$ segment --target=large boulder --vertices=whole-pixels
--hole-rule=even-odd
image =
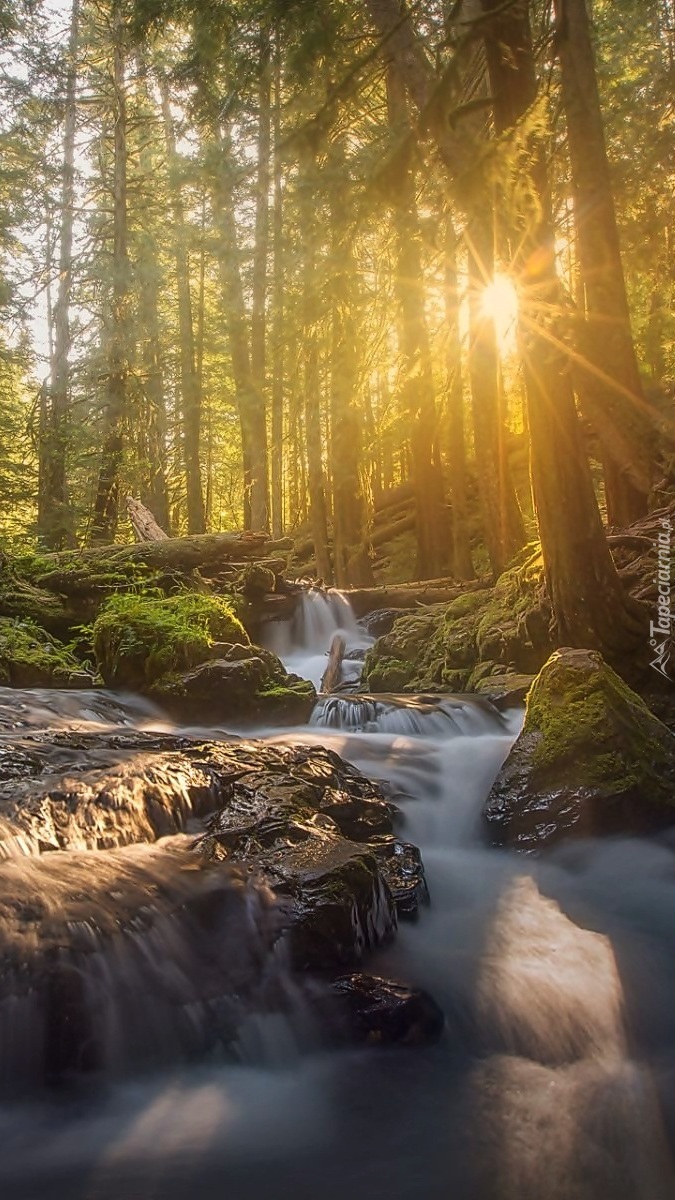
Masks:
[[[128,595],[113,597],[102,609],[94,625],[94,646],[99,669],[106,685],[136,690],[153,697],[183,720],[219,720],[252,718],[261,715],[300,722],[308,720],[316,693],[310,683],[287,674],[280,660],[273,653],[252,645],[231,603],[218,596],[187,592],[164,598]]]
[[[12,1089],[68,1076],[136,1068],[233,1047],[252,1013],[286,1012],[293,996],[327,997],[325,1026],[331,1038],[335,1029],[331,996],[338,995],[345,1037],[383,1042],[424,1040],[437,1034],[442,1018],[430,999],[383,981],[332,987],[336,976],[358,970],[365,956],[395,935],[399,908],[407,916],[425,896],[423,867],[416,848],[398,842],[393,829],[394,810],[379,789],[330,750],[233,739],[213,742],[120,729],[103,733],[32,729],[21,737],[0,736],[0,942],[4,968],[0,982],[0,1038],[9,1047],[5,1075]],[[24,1009],[36,1042],[7,1038],[2,1019]]]
[[[484,689],[487,678],[495,676],[498,688],[505,672],[521,675],[534,673],[541,668],[552,648],[550,632],[551,614],[545,595],[541,551],[536,543],[523,549],[492,587],[464,592],[449,604],[430,606],[399,617],[369,651],[364,665],[363,684],[371,692],[423,692],[427,691],[470,692]]]
[[[484,813],[491,842],[532,852],[571,836],[584,837],[599,834],[647,834],[675,823],[675,737],[595,651],[562,648],[549,658],[528,694],[525,724],[490,793]]]

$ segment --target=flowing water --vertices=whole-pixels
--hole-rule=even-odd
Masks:
[[[69,871],[87,876],[102,905],[133,906],[138,888],[152,895],[147,924],[138,928],[132,965],[96,957],[92,981],[109,1025],[109,1087],[105,1095],[77,1093],[0,1105],[0,1194],[13,1200],[217,1200],[381,1200],[666,1200],[675,1194],[672,1152],[675,1136],[675,836],[651,840],[610,839],[571,844],[536,861],[484,846],[479,810],[518,729],[521,717],[470,698],[344,696],[321,699],[307,729],[258,731],[267,741],[328,745],[395,793],[407,837],[422,847],[432,902],[367,968],[428,988],[445,1010],[448,1028],[440,1044],[425,1048],[325,1052],[302,1016],[302,984],[279,962],[271,970],[291,992],[288,1021],[255,1007],[240,1043],[240,1064],[225,1061],[161,1071],[156,1065],[176,1031],[169,1022],[155,974],[168,972],[183,1010],[190,1011],[190,982],[203,957],[233,954],[231,939],[210,948],[200,928],[179,929],[168,918],[174,889],[196,886],[172,869],[186,846],[181,835],[162,845],[7,862],[1,869],[15,871],[18,904],[47,903],[46,933],[58,944],[60,930],[77,922]],[[137,699],[78,693],[0,694],[0,730],[110,730],[171,728],[159,713]],[[368,643],[339,597],[317,594],[307,601],[295,628],[276,630],[276,645],[291,668],[318,680],[332,635],[341,627],[357,650]],[[248,953],[266,955],[267,899],[240,879],[236,915]],[[3,1057],[30,1070],[30,1024],[0,1007]],[[133,1081],[116,1078],[116,1059],[141,1052],[149,1040],[154,1071]],[[18,919],[10,904],[0,923]]]

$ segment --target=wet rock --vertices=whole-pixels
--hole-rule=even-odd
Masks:
[[[338,968],[359,963],[364,955],[392,937],[396,929],[396,909],[391,895],[379,870],[376,857],[365,847],[331,836],[329,831],[325,837],[313,837],[285,851],[274,851],[258,859],[256,865],[281,901],[287,924],[286,936],[295,970],[333,971]]]
[[[257,1003],[275,969],[273,949],[280,935],[279,909],[269,888],[242,868],[208,864],[183,837],[151,846],[134,846],[107,853],[65,852],[4,862],[0,876],[0,1049],[3,1067],[0,1086],[14,1096],[46,1084],[59,1085],[83,1076],[130,1073],[228,1047],[250,1005]]]
[[[275,655],[259,647],[249,648],[237,646],[225,657],[203,663],[191,671],[156,688],[154,694],[181,716],[198,719],[206,717],[210,719],[247,718],[263,715],[293,723],[307,723],[317,696],[312,684],[294,675],[288,675]]]
[[[381,839],[374,849],[381,871],[396,905],[399,917],[417,917],[420,906],[429,904],[429,894],[420,852],[417,847],[409,843],[404,843],[395,838],[390,837]]]
[[[442,1010],[426,992],[371,975],[357,973],[342,977],[334,983],[331,992],[339,1022],[337,1032],[347,1036],[348,1040],[383,1045],[434,1043],[442,1035],[445,1021]]]
[[[489,795],[484,815],[491,842],[530,851],[551,845],[564,838],[605,834],[648,834],[675,824],[675,736],[652,714],[641,699],[604,663],[599,653],[565,648],[553,654],[539,674],[529,694],[524,728]]]
[[[380,609],[367,614],[359,622],[371,637],[380,638],[391,632],[396,620],[408,614],[414,610],[396,609]]]
[[[406,915],[427,895],[419,852],[393,837],[393,810],[377,787],[331,751],[318,747],[273,745],[242,739],[215,742],[121,729],[105,732],[32,729],[14,741],[0,737],[0,973],[0,1053],[8,1078],[56,1081],[189,1057],[234,1044],[247,1011],[286,1011],[289,996],[302,987],[305,974],[319,976],[323,989],[333,975],[358,968],[365,955],[395,935],[398,907]],[[382,1040],[405,1040],[407,1025],[392,1014]],[[14,1011],[29,1035],[10,1045]]]

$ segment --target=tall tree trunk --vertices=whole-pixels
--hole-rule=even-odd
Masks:
[[[479,215],[470,222],[466,239],[468,244],[470,336],[469,372],[472,400],[475,453],[485,538],[494,575],[498,576],[525,540],[522,518],[507,459],[499,380],[500,367],[494,319],[485,312],[483,301],[485,287],[493,279],[495,266],[492,205],[486,204]]]
[[[73,540],[73,518],[68,500],[66,463],[69,432],[69,405],[71,333],[70,314],[72,287],[74,213],[75,203],[75,149],[77,118],[77,86],[80,31],[80,0],[73,0],[71,15],[66,83],[61,190],[61,219],[58,292],[53,315],[54,341],[43,458],[44,474],[40,489],[42,500],[39,528],[41,539],[47,547],[57,550],[63,548]]]
[[[206,527],[201,468],[201,439],[203,400],[196,359],[192,298],[190,284],[190,263],[180,169],[177,156],[174,122],[171,110],[168,81],[161,71],[158,76],[161,97],[165,139],[169,169],[170,202],[173,220],[175,266],[178,309],[181,395],[181,417],[187,498],[188,529],[189,533],[203,533]]]
[[[453,573],[457,578],[467,580],[475,578],[468,529],[467,471],[464,420],[464,393],[460,323],[460,304],[457,259],[457,235],[452,217],[448,214],[446,226],[445,267],[445,315],[448,340],[447,351],[448,391],[448,461],[452,510],[453,548]]]
[[[167,418],[160,313],[160,291],[163,280],[156,235],[150,220],[144,224],[138,234],[138,316],[142,339],[142,355],[144,386],[144,410],[141,415],[145,460],[142,464],[142,499],[166,534],[171,533],[167,480]],[[140,173],[147,193],[151,193],[155,184],[158,165],[153,140],[144,133],[139,159]],[[149,91],[147,65],[143,55],[139,53],[137,61],[139,99],[149,126],[157,116]]]
[[[266,319],[267,277],[269,242],[269,208],[271,129],[271,59],[269,35],[264,30],[261,36],[258,94],[258,126],[255,234],[252,277],[251,330],[251,367],[254,383],[260,395],[264,398],[266,385]]]
[[[277,33],[274,56],[274,107],[273,126],[274,148],[273,168],[274,178],[273,241],[273,327],[271,417],[271,519],[273,536],[281,537],[284,529],[283,445],[284,393],[284,245],[281,122],[281,94],[282,82],[280,38]]]
[[[118,521],[120,477],[124,450],[124,429],[127,416],[127,392],[129,357],[129,331],[128,308],[130,283],[129,276],[127,191],[127,122],[125,30],[121,4],[116,2],[113,14],[114,45],[113,51],[114,124],[112,293],[108,334],[108,363],[104,436],[90,535],[91,544],[104,544],[114,541]]]
[[[579,264],[585,292],[588,326],[582,328],[580,350],[594,371],[586,378],[583,397],[587,413],[598,434],[603,450],[608,517],[610,524],[623,526],[645,514],[652,481],[654,449],[654,424],[649,418],[633,341],[605,137],[586,0],[554,0],[557,18],[556,41],[561,70],[562,96],[567,122]]]
[[[561,644],[599,648],[616,662],[627,651],[646,646],[647,613],[624,593],[606,541],[577,416],[569,362],[556,313],[561,312],[561,291],[555,268],[555,240],[550,208],[546,162],[541,143],[530,138],[526,158],[533,163],[533,181],[539,206],[526,227],[516,231],[520,253],[516,261],[528,288],[521,300],[520,333],[526,383],[531,447],[532,483],[549,593]],[[537,88],[528,6],[522,2],[504,10],[502,0],[482,0],[484,12],[493,16],[485,31],[496,131],[501,134],[514,129],[536,100]]]
[[[216,134],[218,154],[214,172],[214,212],[220,240],[219,264],[227,324],[231,361],[241,428],[244,465],[245,509],[245,527],[255,530],[267,529],[268,523],[267,429],[264,398],[253,375],[248,334],[248,323],[243,284],[240,270],[238,236],[236,221],[232,155],[229,134],[218,130]]]
[[[435,578],[442,574],[444,559],[444,521],[442,483],[433,461],[437,422],[425,308],[425,294],[414,175],[410,163],[401,164],[394,216],[396,243],[396,289],[400,313],[400,347],[402,363],[402,405],[407,417],[412,458],[417,518],[417,553],[416,574],[418,579]],[[387,76],[389,119],[393,128],[405,128],[408,119],[406,98],[398,76],[390,66]]]
[[[361,420],[357,405],[360,335],[354,315],[356,299],[356,268],[351,230],[349,226],[348,178],[343,143],[334,142],[329,161],[331,184],[331,298],[332,302],[331,387],[331,456],[333,480],[333,534],[335,583],[340,587],[365,586],[373,583],[367,535],[367,510],[363,484]]]
[[[321,387],[319,353],[319,325],[321,313],[320,295],[317,264],[318,216],[318,190],[316,182],[316,163],[308,152],[302,167],[301,192],[301,218],[303,266],[302,336],[303,340],[303,382],[310,526],[315,549],[315,561],[317,573],[325,582],[332,582],[333,575],[328,543],[326,492],[321,423]]]

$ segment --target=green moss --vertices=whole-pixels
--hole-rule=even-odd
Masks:
[[[364,689],[376,692],[398,692],[403,691],[411,680],[414,673],[411,663],[392,658],[371,657],[374,651],[369,651],[364,664]]]
[[[448,623],[482,610],[485,606],[487,602],[487,590],[478,590],[464,593],[449,604],[446,610],[445,619]]]
[[[71,648],[50,635],[33,621],[0,618],[0,684],[29,687],[36,686],[68,686],[72,676],[81,672],[81,666],[73,654]]]
[[[105,682],[109,685],[125,686],[144,690],[162,677],[175,675],[188,670],[212,657],[214,643],[248,643],[248,636],[229,604],[223,598],[197,593],[188,592],[165,598],[155,598],[139,595],[121,595],[108,599],[93,626],[94,648],[98,665]]]
[[[526,718],[523,732],[537,735],[532,757],[533,765],[545,773],[549,768],[559,770],[561,763],[568,763],[569,783],[589,787],[602,786],[604,791],[623,793],[653,774],[655,786],[661,791],[662,781],[658,764],[665,756],[671,761],[673,754],[673,737],[646,705],[602,659],[600,655],[585,651],[564,651],[553,654],[528,693]]]
[[[494,660],[523,671],[539,670],[553,647],[549,635],[550,612],[544,597],[544,575],[541,549],[538,543],[531,543],[522,550],[500,577],[490,593],[488,601],[477,628],[476,637],[479,660]]]

